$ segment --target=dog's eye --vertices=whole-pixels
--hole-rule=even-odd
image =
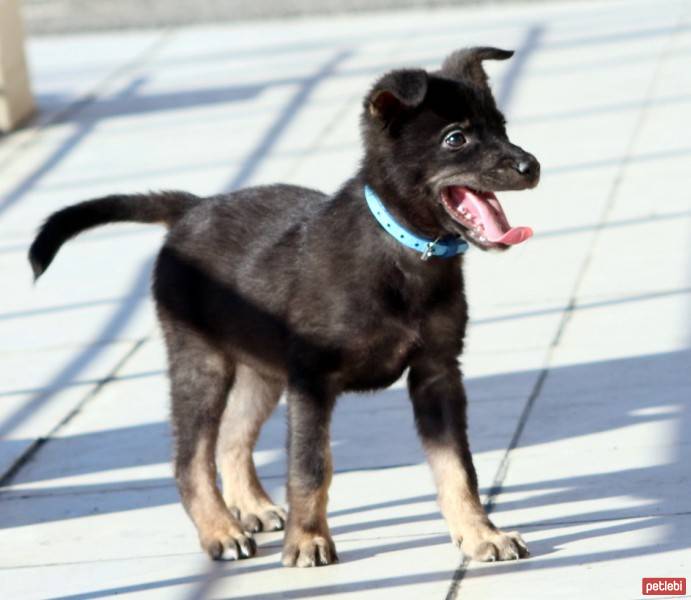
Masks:
[[[461,130],[453,130],[445,136],[443,142],[444,146],[450,149],[456,149],[461,147],[466,143],[466,139],[464,135]]]

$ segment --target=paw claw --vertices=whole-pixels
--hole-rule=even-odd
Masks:
[[[476,559],[481,561],[492,562],[496,561],[498,557],[498,553],[497,548],[492,542],[488,541],[484,541],[479,544],[471,554],[472,558]]]
[[[239,542],[240,551],[243,557],[248,558],[253,556],[256,554],[257,548],[256,543],[253,538],[248,537],[243,540]]]
[[[279,531],[284,529],[287,517],[283,510],[283,515],[275,510],[269,510],[264,513],[261,518],[261,523],[262,521],[264,531]]]
[[[263,529],[263,524],[261,520],[256,515],[252,514],[246,514],[242,517],[241,522],[244,530],[248,532],[253,533],[261,532]]]
[[[283,530],[287,519],[287,512],[278,506],[273,506],[268,509],[261,512],[259,510],[255,513],[247,511],[242,511],[236,506],[232,506],[229,510],[234,517],[241,522],[244,531],[251,533],[278,531]]]
[[[240,556],[240,552],[238,546],[236,542],[232,542],[228,547],[224,549],[220,556],[220,560],[238,560]]]
[[[282,564],[286,567],[294,567],[296,563],[297,557],[297,550],[291,547],[292,548],[284,548],[281,559]]]
[[[296,543],[287,543],[283,550],[282,561],[283,565],[290,567],[296,566],[302,568],[320,566],[325,566],[337,562],[338,559],[333,542],[330,538],[315,535],[311,536],[305,535],[303,539]]]
[[[301,551],[296,562],[296,566],[300,568],[313,567],[316,565],[316,562],[314,554],[307,551]]]
[[[202,540],[202,546],[213,560],[237,560],[254,556],[257,550],[256,543],[252,537],[246,535],[240,531],[231,530],[218,532],[209,537],[210,539]]]
[[[488,562],[524,559],[530,555],[524,541],[517,532],[506,533],[489,527],[483,527],[465,536],[461,541],[459,535],[456,542],[461,544],[461,548],[465,555],[475,560]]]

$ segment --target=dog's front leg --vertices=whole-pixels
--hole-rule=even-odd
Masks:
[[[311,567],[330,564],[338,560],[326,519],[328,491],[332,476],[332,462],[329,441],[329,425],[334,402],[334,396],[326,391],[326,386],[311,383],[291,386],[288,397],[289,411],[289,469],[287,490],[289,507],[282,561],[285,566]]]
[[[518,532],[506,533],[498,530],[489,519],[479,499],[477,479],[467,438],[466,399],[459,368],[455,359],[437,360],[424,359],[411,366],[408,379],[409,390],[413,404],[417,427],[436,481],[440,506],[449,527],[452,539],[472,559],[487,561],[516,559],[528,556],[528,551]]]

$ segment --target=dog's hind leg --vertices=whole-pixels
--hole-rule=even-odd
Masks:
[[[252,532],[282,530],[286,519],[285,511],[273,503],[259,481],[253,460],[252,453],[262,425],[275,409],[281,394],[283,386],[281,382],[265,377],[250,367],[241,364],[236,367],[234,383],[222,418],[217,449],[217,454],[223,485],[223,496],[227,506],[239,517],[245,530]]]
[[[251,536],[245,533],[240,523],[227,509],[216,483],[216,469],[215,454],[219,425],[233,375],[233,365],[197,335],[180,326],[164,323],[169,354],[173,423],[176,440],[175,474],[183,505],[197,528],[202,547],[213,559],[236,559],[255,555],[256,546]]]

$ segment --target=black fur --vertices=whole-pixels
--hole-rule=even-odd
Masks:
[[[161,223],[171,227],[199,198],[186,192],[159,192],[157,193],[130,195],[113,195],[100,199],[87,201],[67,207],[53,214],[44,224],[29,251],[29,258],[36,280],[48,268],[62,244],[74,236],[89,228],[114,222],[133,221],[148,223]]]
[[[365,152],[359,172],[331,197],[309,189],[284,185],[257,187],[203,199],[181,192],[109,197],[73,205],[49,217],[28,254],[36,277],[45,271],[63,242],[89,227],[117,221],[163,222],[171,229],[156,262],[153,291],[168,347],[173,384],[173,415],[178,445],[176,470],[184,503],[197,523],[204,546],[216,558],[227,543],[213,538],[191,508],[197,493],[189,470],[202,440],[215,444],[219,420],[236,365],[248,365],[267,379],[278,380],[288,389],[290,417],[290,467],[288,491],[291,506],[284,558],[287,564],[320,564],[336,560],[325,519],[325,491],[331,476],[327,426],[336,396],[347,390],[373,390],[392,384],[409,367],[409,385],[419,432],[426,447],[451,449],[466,477],[469,495],[477,502],[477,481],[466,438],[465,397],[457,358],[462,350],[467,317],[460,258],[420,260],[419,254],[400,245],[381,229],[366,207],[362,186],[371,185],[400,223],[427,237],[468,232],[442,208],[439,192],[447,185],[463,185],[486,190],[519,189],[535,186],[539,176],[539,163],[507,139],[503,117],[493,100],[481,62],[485,58],[507,59],[512,52],[482,48],[454,52],[436,74],[418,70],[395,70],[380,79],[365,98],[362,124]],[[460,122],[470,141],[457,153],[441,147],[442,131]],[[477,518],[492,535],[501,535],[479,512]],[[500,542],[493,541],[497,558],[506,558]],[[220,358],[220,367],[211,370],[209,357]],[[521,173],[516,166],[521,161],[529,166]],[[204,374],[195,385],[194,369]]]

